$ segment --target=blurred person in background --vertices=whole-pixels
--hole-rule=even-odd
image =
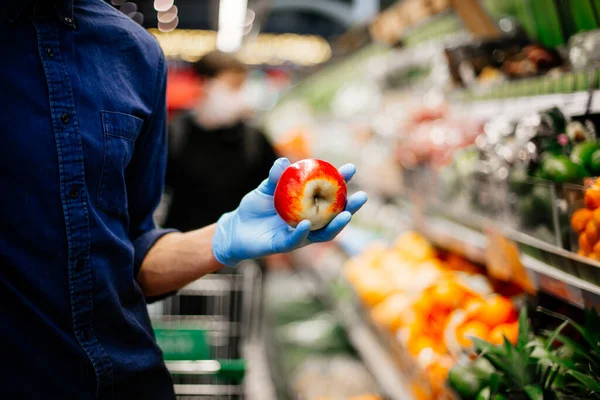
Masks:
[[[165,226],[183,231],[193,230],[213,223],[224,213],[236,207],[245,194],[260,184],[277,158],[275,150],[263,133],[251,126],[247,121],[252,115],[252,108],[243,91],[248,75],[248,67],[232,55],[217,51],[212,51],[204,56],[192,66],[199,77],[204,89],[204,96],[198,99],[193,109],[177,117],[169,126],[169,150],[166,185],[171,199]]]
[[[273,196],[278,180],[290,161],[277,159],[264,181],[214,224],[186,233],[155,227],[154,213],[163,193],[167,154],[166,115],[166,87],[167,63],[158,42],[144,28],[102,0],[5,0],[0,3],[0,46],[6,59],[0,66],[0,227],[0,342],[5,369],[0,376],[0,399],[120,400],[139,399],[175,399],[173,384],[154,336],[146,303],[168,295],[207,274],[245,260],[293,250],[308,244],[334,239],[366,200],[365,193],[357,193],[347,199],[346,209],[319,231],[310,231],[311,223],[305,220],[292,229],[275,212]],[[339,168],[347,181],[356,171],[352,164]],[[239,171],[238,160],[224,156]],[[216,176],[222,173],[216,168],[210,168]]]

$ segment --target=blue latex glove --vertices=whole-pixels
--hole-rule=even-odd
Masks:
[[[291,227],[276,213],[273,197],[277,183],[283,172],[291,163],[285,158],[280,158],[274,164],[270,171],[269,178],[262,182],[259,187],[245,196],[241,202],[237,210],[223,215],[219,220],[213,240],[213,253],[217,260],[224,265],[233,266],[246,259],[258,258],[278,253],[288,252],[311,243],[329,241],[339,234],[350,221],[353,214],[361,208],[367,200],[366,192],[358,192],[348,198],[345,210],[334,218],[328,225],[321,229],[310,232],[311,223],[307,220],[301,221],[295,229]],[[338,169],[347,182],[352,178],[356,171],[355,165],[347,164]]]

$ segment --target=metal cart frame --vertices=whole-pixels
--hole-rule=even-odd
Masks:
[[[244,347],[248,341],[259,336],[262,287],[262,273],[256,262],[246,262],[230,272],[210,274],[184,287],[175,295],[164,300],[148,306],[153,324],[175,331],[179,329],[206,331],[206,341],[210,349],[210,359],[202,360],[186,360],[166,361],[166,365],[172,375],[177,398],[187,400],[200,399],[231,400],[244,399],[244,386],[241,379],[230,379],[219,374],[223,368],[224,360],[240,360],[244,358]]]

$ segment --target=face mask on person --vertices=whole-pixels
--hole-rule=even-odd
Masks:
[[[211,82],[206,88],[204,99],[199,103],[195,109],[197,120],[202,126],[211,129],[229,127],[234,126],[249,115],[251,108],[245,99],[241,91],[232,89],[226,84],[219,82]]]

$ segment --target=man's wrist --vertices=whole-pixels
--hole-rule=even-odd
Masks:
[[[189,283],[205,275],[221,268],[222,264],[216,259],[212,250],[212,240],[217,226],[214,224],[194,231],[183,233],[176,232],[165,235],[153,246],[146,257],[138,274],[138,283],[147,297],[157,296],[177,290]]]
[[[232,245],[231,247],[233,233],[232,230],[232,220],[235,216],[235,211],[221,215],[223,216],[218,220],[212,242],[212,251],[215,258],[220,264],[231,267],[236,265],[243,260],[238,260],[232,257],[231,251]]]

